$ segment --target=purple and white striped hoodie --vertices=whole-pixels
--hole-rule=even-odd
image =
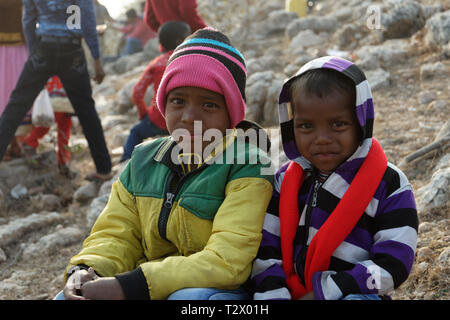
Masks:
[[[351,62],[338,57],[327,56],[310,61],[299,70],[296,75],[285,82],[279,98],[279,115],[284,152],[289,159],[301,165],[308,174],[299,192],[299,209],[300,219],[294,243],[294,268],[299,277],[303,279],[304,265],[309,244],[314,236],[335,208],[346,191],[368,153],[371,146],[374,118],[374,110],[370,86],[363,72]],[[328,270],[315,273],[313,277],[313,288],[315,299],[340,299],[349,294],[371,294],[386,295],[406,280],[411,270],[414,261],[417,239],[418,219],[412,187],[403,172],[389,162],[387,169],[373,198],[353,230],[332,254]],[[320,185],[311,163],[300,154],[295,143],[292,114],[290,104],[289,86],[292,80],[309,70],[327,68],[337,70],[352,79],[356,87],[356,96],[355,111],[363,133],[363,140],[353,155],[343,163]],[[279,194],[282,181],[289,162],[280,168],[276,174],[274,193],[265,218],[262,241],[253,268],[251,277],[254,288],[254,299],[292,299],[286,284],[280,245]]]

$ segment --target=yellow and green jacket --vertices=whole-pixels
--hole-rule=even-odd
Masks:
[[[261,175],[261,169],[270,166],[270,161],[265,153],[252,144],[241,142],[233,135],[224,139],[223,148],[215,157],[219,163],[205,163],[193,170],[187,170],[180,164],[174,164],[170,157],[176,144],[171,137],[162,138],[137,146],[129,163],[113,186],[108,203],[94,225],[90,235],[84,242],[81,252],[72,258],[66,269],[66,274],[76,266],[93,267],[97,274],[106,277],[114,276],[119,280],[127,299],[165,299],[173,292],[186,287],[211,287],[225,289],[236,289],[248,279],[261,239],[265,213],[272,194],[272,176]],[[242,161],[242,152],[246,160]]]

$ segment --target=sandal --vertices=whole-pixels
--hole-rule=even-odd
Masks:
[[[85,180],[92,181],[98,181],[103,182],[111,180],[114,177],[113,172],[112,172],[105,174],[101,174],[97,172],[95,172],[88,174],[85,178]]]

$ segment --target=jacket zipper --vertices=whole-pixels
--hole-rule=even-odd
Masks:
[[[160,235],[162,239],[168,241],[167,236],[167,225],[171,210],[173,206],[173,202],[184,183],[188,177],[206,167],[206,164],[203,164],[202,166],[183,175],[176,185],[175,188],[171,188],[172,181],[177,174],[175,172],[171,172],[171,174],[168,179],[165,192],[163,205],[161,209],[160,214],[158,221],[158,230]]]
[[[163,239],[167,240],[166,235],[166,228],[171,209],[173,204],[173,200],[175,196],[175,194],[171,192],[171,188],[172,182],[176,174],[175,172],[171,172],[171,173],[167,181],[166,189],[165,190],[163,206],[162,206],[160,214],[158,221],[158,230],[160,235]]]
[[[316,179],[315,178],[314,183],[313,193],[308,202],[308,206],[307,210],[305,214],[305,233],[303,239],[302,247],[301,251],[300,256],[302,260],[302,264],[304,267],[306,260],[307,250],[307,246],[309,235],[309,227],[312,214],[312,211],[317,205],[318,192],[322,184],[323,183]],[[294,263],[294,266],[296,266],[296,263]]]

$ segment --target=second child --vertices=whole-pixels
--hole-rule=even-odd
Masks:
[[[309,299],[326,300],[349,299],[381,299],[407,279],[414,261],[417,239],[418,220],[412,187],[403,172],[388,161],[380,145],[372,136],[374,117],[373,101],[369,84],[363,72],[351,62],[337,57],[328,56],[316,59],[303,66],[296,75],[286,82],[280,94],[279,114],[284,151],[290,161],[279,169],[275,177],[275,190],[265,219],[262,242],[252,273],[255,299]]]

